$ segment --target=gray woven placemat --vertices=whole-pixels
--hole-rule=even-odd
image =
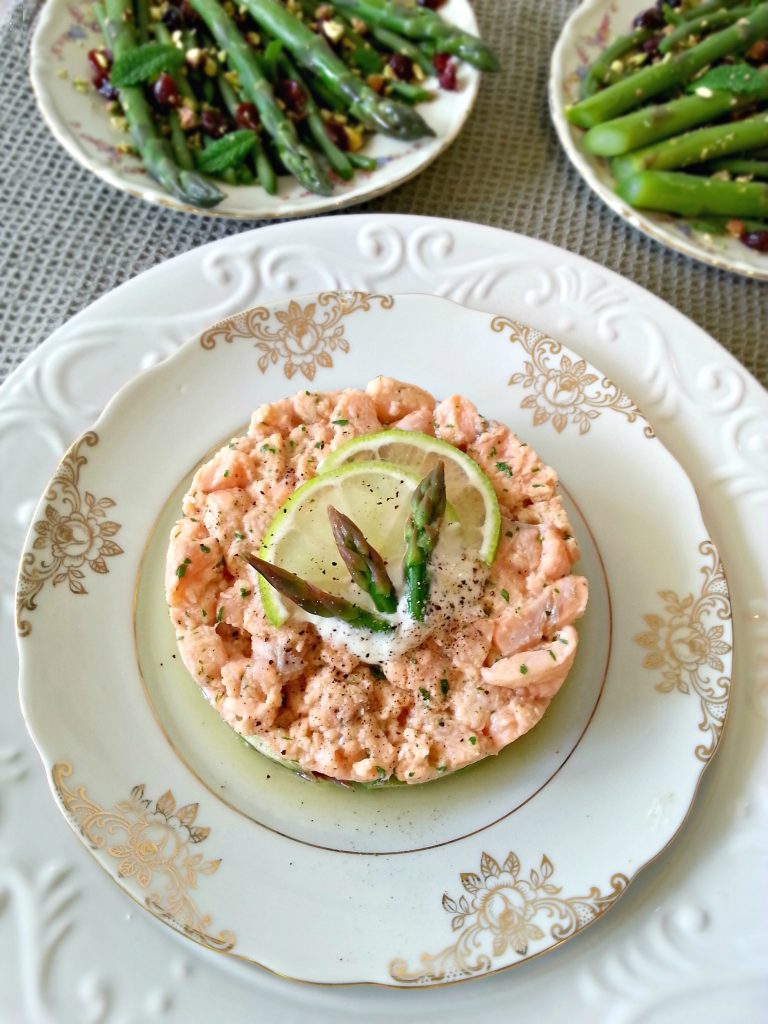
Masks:
[[[661,247],[627,225],[594,196],[567,162],[548,119],[547,82],[550,53],[575,0],[475,0],[484,37],[494,41],[505,71],[484,79],[478,104],[460,138],[444,156],[409,184],[360,209],[443,216],[484,223],[538,237],[588,257],[632,279],[671,303],[713,335],[763,383],[768,383],[768,286],[704,266]],[[147,268],[198,245],[256,226],[252,223],[213,220],[162,210],[117,192],[77,165],[52,138],[37,112],[27,75],[30,24],[17,13],[0,38],[0,380],[59,325],[100,295]]]

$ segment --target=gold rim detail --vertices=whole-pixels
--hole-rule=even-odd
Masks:
[[[625,416],[628,422],[645,421],[644,435],[650,438],[655,436],[651,427],[644,419],[635,403],[609,379],[593,373],[584,359],[574,360],[562,350],[561,344],[536,330],[504,317],[494,317],[490,328],[498,334],[508,329],[510,342],[521,344],[530,357],[524,364],[524,372],[515,373],[509,378],[508,386],[521,385],[528,393],[521,402],[520,408],[533,410],[533,426],[539,426],[549,421],[557,432],[562,433],[571,423],[582,436],[590,431],[592,421],[598,418],[604,409],[611,409]]]
[[[642,616],[649,631],[634,636],[635,642],[648,651],[643,661],[643,667],[662,673],[654,688],[661,693],[676,691],[685,694],[695,693],[701,704],[700,732],[709,733],[709,741],[696,746],[695,756],[706,763],[716,750],[722,731],[728,704],[731,681],[721,656],[729,653],[733,648],[723,637],[732,613],[727,583],[717,550],[709,539],[699,545],[699,552],[708,559],[701,570],[704,579],[699,596],[689,593],[682,598],[669,589],[657,592],[664,603],[664,614],[649,614]]]
[[[81,453],[82,446],[93,447],[98,443],[98,435],[91,430],[75,442],[62,459],[45,495],[46,504],[43,516],[34,523],[32,549],[23,554],[16,593],[17,629],[20,636],[29,636],[32,624],[21,616],[36,609],[36,598],[50,579],[54,587],[66,582],[71,593],[81,595],[88,592],[84,584],[86,565],[93,573],[106,574],[110,571],[106,559],[123,553],[123,549],[111,538],[122,528],[120,524],[106,518],[107,510],[115,506],[115,501],[108,497],[96,498],[90,491],[80,489],[80,472],[89,459]]]
[[[451,929],[459,934],[457,940],[436,954],[422,953],[419,965],[411,970],[404,959],[394,959],[389,966],[390,975],[395,981],[414,984],[453,980],[489,972],[496,957],[513,954],[521,958],[528,957],[530,942],[549,938],[558,943],[572,936],[609,910],[630,883],[626,875],[616,873],[610,878],[611,890],[605,895],[595,886],[584,896],[562,898],[560,887],[553,884],[554,866],[547,856],[543,855],[538,869],[533,869],[523,878],[519,857],[510,851],[502,865],[484,851],[481,858],[480,873],[462,873],[460,877],[465,892],[457,900],[445,893],[442,900],[443,909],[451,916]]]
[[[262,373],[266,373],[269,367],[282,363],[284,374],[290,380],[299,372],[308,380],[314,380],[318,368],[333,368],[333,352],[348,353],[350,346],[345,336],[343,319],[356,311],[368,312],[376,301],[381,309],[390,309],[395,304],[392,296],[354,291],[321,293],[304,307],[293,299],[284,309],[254,308],[229,318],[206,331],[200,336],[200,345],[207,350],[212,350],[219,341],[230,343],[236,340],[254,340],[256,349],[260,352],[257,364]]]
[[[199,876],[215,874],[219,867],[221,860],[205,860],[196,848],[210,835],[210,828],[195,825],[198,803],[178,807],[170,789],[156,800],[146,799],[144,785],[133,786],[128,799],[117,802],[112,810],[106,810],[87,795],[85,787],[70,788],[65,781],[72,775],[72,765],[66,762],[58,762],[52,769],[53,785],[64,807],[84,838],[96,849],[102,849],[118,861],[117,874],[120,879],[133,878],[144,894],[144,903],[151,912],[188,937],[211,949],[226,952],[235,948],[235,937],[231,931],[210,932],[211,916],[200,913],[189,892],[198,887]]]

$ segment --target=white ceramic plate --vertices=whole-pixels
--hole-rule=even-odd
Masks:
[[[613,179],[607,161],[587,152],[581,144],[584,132],[568,122],[565,116],[566,106],[577,101],[581,79],[589,65],[611,40],[629,30],[632,20],[645,6],[641,0],[584,0],[566,22],[552,55],[549,89],[550,111],[557,134],[569,158],[584,179],[603,201],[629,223],[654,239],[689,256],[717,267],[762,280],[768,280],[768,257],[748,248],[728,235],[715,235],[693,229],[686,221],[666,214],[633,209],[613,191]]]
[[[431,297],[330,291],[248,311],[217,324],[123,390],[65,457],[39,505],[27,542],[17,593],[23,708],[60,806],[99,862],[131,896],[188,938],[296,979],[324,983],[441,984],[515,966],[572,936],[610,909],[637,872],[671,840],[687,813],[701,774],[717,747],[728,702],[731,641],[730,604],[724,576],[688,479],[624,392],[577,355],[533,329]],[[430,785],[369,793],[307,783],[248,749],[204,701],[180,665],[163,598],[164,551],[193,467],[215,445],[241,430],[254,406],[306,386],[318,389],[362,385],[378,373],[403,376],[443,396],[458,391],[472,396],[486,416],[506,421],[560,471],[592,591],[576,667],[542,724],[495,759]]]
[[[448,147],[463,127],[477,96],[480,73],[462,62],[458,73],[459,88],[454,92],[436,89],[436,99],[417,108],[434,131],[436,137],[405,143],[376,134],[364,152],[377,160],[378,168],[372,172],[358,171],[350,182],[337,181],[331,198],[308,193],[292,177],[280,177],[277,195],[271,196],[258,186],[228,186],[218,183],[226,198],[215,208],[206,210],[190,206],[166,194],[144,169],[139,158],[119,152],[117,147],[131,139],[112,125],[102,98],[91,89],[84,93],[76,90],[72,83],[78,79],[90,79],[86,51],[104,44],[91,12],[92,0],[48,0],[42,10],[31,44],[30,73],[38,107],[53,135],[75,160],[113,186],[146,201],[200,215],[256,220],[304,216],[360,203],[396,187],[422,171]],[[468,0],[450,0],[441,10],[441,16],[477,34],[477,25]]]

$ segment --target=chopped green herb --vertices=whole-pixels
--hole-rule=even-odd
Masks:
[[[564,645],[568,645],[568,641],[564,639],[558,635],[556,638],[557,641]]]
[[[223,476],[225,478],[229,476],[229,469],[228,469],[224,471]]]
[[[474,734],[468,737],[470,744],[475,745],[477,744],[477,738]]]
[[[240,590],[240,594],[241,598],[245,598],[251,594],[251,590],[247,588],[241,587]]]
[[[431,695],[427,689],[423,687],[419,687],[419,691],[422,697],[425,701],[429,701],[431,699]]]
[[[376,771],[379,779],[384,779],[386,776],[386,772],[384,768],[380,766],[376,766]]]
[[[318,449],[322,449],[326,446],[324,441],[320,441],[316,443],[315,444],[314,448]]]
[[[346,419],[337,419],[330,422],[335,425],[344,426],[348,425],[349,421]]]
[[[268,452],[272,454],[277,454],[277,449],[273,446],[265,443],[261,445],[261,450]]]
[[[200,543],[200,550],[204,553],[210,553],[210,548],[206,545],[204,543]]]
[[[440,680],[440,688],[443,696],[447,696],[449,689],[449,683],[448,679],[444,678]]]
[[[509,593],[507,589],[502,588],[500,592],[502,597],[503,598],[505,602],[509,603]]]
[[[183,578],[186,572],[187,567],[190,563],[190,558],[185,558],[182,563],[179,564],[176,569],[176,574],[179,579]]]
[[[505,536],[509,538],[513,537],[514,535],[513,531],[508,530],[506,531],[505,532]]]
[[[235,530],[234,537],[239,540],[243,540],[245,539],[245,535]]]
[[[408,773],[408,777],[410,778],[414,776],[415,773],[411,771],[411,772]]]
[[[217,611],[216,620],[217,624],[221,623],[223,615],[223,606],[220,606]]]
[[[497,447],[494,445],[490,451],[490,457],[493,458],[496,456],[497,452]]]
[[[527,665],[523,664],[521,664],[519,669],[520,673],[520,674],[525,675],[528,673],[528,669]]]
[[[552,650],[548,648],[548,653],[551,658],[556,661],[557,660],[556,656]]]
[[[511,478],[513,475],[512,471],[507,462],[501,461],[496,463],[496,469],[500,472]]]
[[[568,541],[574,538],[572,536],[570,533],[566,533],[565,535],[564,533],[564,540],[567,541]]]
[[[437,766],[437,771],[441,773],[445,772],[446,770],[446,766],[444,765],[441,765]]]

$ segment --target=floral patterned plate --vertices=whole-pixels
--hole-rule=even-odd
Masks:
[[[628,396],[577,355],[530,327],[429,296],[327,292],[245,311],[211,327],[119,392],[98,421],[66,454],[39,505],[21,562],[17,600],[22,707],[60,807],[93,856],[131,897],[187,938],[295,979],[330,984],[432,985],[467,979],[521,963],[571,938],[610,909],[636,874],[672,840],[686,816],[703,771],[718,746],[729,698],[731,623],[726,582],[689,481]],[[180,665],[163,598],[163,560],[168,534],[193,469],[212,447],[241,429],[255,406],[306,386],[320,390],[361,384],[379,373],[399,375],[442,395],[458,392],[472,396],[486,415],[504,420],[558,468],[592,592],[575,669],[540,725],[496,758],[429,785],[366,793],[307,782],[250,750],[210,709]]]
[[[671,215],[633,209],[614,192],[612,175],[606,161],[587,152],[581,145],[582,130],[570,124],[565,117],[565,108],[578,99],[581,80],[590,64],[612,39],[628,31],[632,20],[645,5],[639,0],[584,0],[566,22],[552,56],[549,87],[550,112],[557,134],[570,160],[584,179],[602,200],[629,223],[657,241],[703,262],[753,278],[768,280],[768,257],[745,246],[738,240],[726,235],[717,235],[694,229],[685,221]]]
[[[101,97],[91,87],[85,88],[88,78],[87,50],[102,45],[102,38],[92,14],[92,0],[46,0],[31,42],[30,76],[40,112],[56,139],[74,159],[106,182],[140,199],[189,213],[249,220],[297,217],[340,208],[373,198],[412,178],[439,156],[455,140],[474,106],[481,74],[467,64],[460,65],[457,91],[437,90],[436,99],[418,108],[435,132],[435,137],[414,142],[402,142],[376,135],[364,152],[376,159],[378,166],[374,172],[358,171],[350,182],[337,181],[331,198],[307,192],[292,177],[280,177],[277,195],[271,196],[258,186],[228,186],[218,183],[226,198],[214,209],[204,210],[188,205],[166,194],[146,172],[139,158],[120,150],[131,138],[113,125]],[[474,32],[478,29],[469,0],[449,0],[441,10],[443,17]]]

